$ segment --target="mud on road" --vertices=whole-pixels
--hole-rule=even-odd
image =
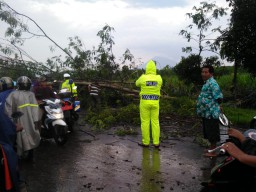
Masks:
[[[198,192],[201,188],[200,183],[208,177],[211,160],[206,159],[202,156],[203,148],[193,142],[193,137],[169,138],[163,141],[159,151],[153,147],[145,148],[140,147],[137,143],[141,141],[141,135],[120,137],[114,134],[114,131],[121,127],[114,127],[106,132],[95,135],[95,138],[85,133],[85,130],[90,132],[86,125],[80,125],[77,123],[74,133],[70,134],[68,142],[63,146],[57,146],[53,140],[43,140],[35,152],[35,163],[22,162],[21,173],[27,183],[27,192],[92,192],[96,191],[113,192],[163,192],[167,191]]]

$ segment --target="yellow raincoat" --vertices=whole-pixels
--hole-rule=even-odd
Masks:
[[[150,60],[147,64],[146,69],[146,73],[140,76],[138,80],[136,82],[136,86],[141,88],[140,93],[140,114],[141,124],[142,138],[142,142],[145,146],[150,144],[150,127],[151,125],[153,143],[155,146],[159,145],[160,132],[159,117],[159,107],[160,91],[162,84],[162,80],[161,76],[156,74],[156,66],[154,61]]]
[[[75,87],[75,83],[73,82],[70,86],[69,81],[69,79],[66,79],[61,85],[61,89],[67,88],[65,89],[67,89],[71,92],[72,91],[73,96],[76,97],[77,95],[77,89]]]

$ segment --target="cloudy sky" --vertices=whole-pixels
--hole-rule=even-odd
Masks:
[[[187,56],[182,52],[181,48],[190,44],[178,33],[192,22],[187,18],[185,14],[192,11],[192,6],[199,6],[202,0],[3,0],[18,12],[27,15],[37,22],[38,24],[45,32],[49,36],[61,46],[65,48],[68,44],[68,37],[79,36],[87,49],[92,50],[93,46],[97,47],[100,41],[96,33],[107,24],[116,30],[113,34],[115,43],[113,51],[116,57],[120,58],[127,47],[138,61],[145,62],[153,58],[161,58],[162,65],[169,64],[172,66],[179,62],[182,56]],[[48,50],[52,43],[45,39],[34,39],[25,42],[24,49],[36,60],[44,62],[48,58],[54,55],[64,54],[57,50],[53,53]],[[228,7],[225,0],[214,0],[218,6]],[[225,25],[227,18],[220,21],[220,24]],[[34,29],[38,32],[32,25],[29,29]]]

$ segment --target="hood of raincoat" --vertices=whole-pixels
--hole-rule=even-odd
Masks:
[[[151,60],[147,63],[146,68],[146,74],[151,74],[156,75],[156,65],[154,61],[152,60]]]

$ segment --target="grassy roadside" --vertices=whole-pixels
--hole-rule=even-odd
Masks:
[[[231,125],[237,126],[243,128],[250,128],[250,122],[255,115],[256,117],[256,109],[246,109],[234,107],[227,106],[223,105],[223,111],[224,113],[227,117],[231,123]]]

